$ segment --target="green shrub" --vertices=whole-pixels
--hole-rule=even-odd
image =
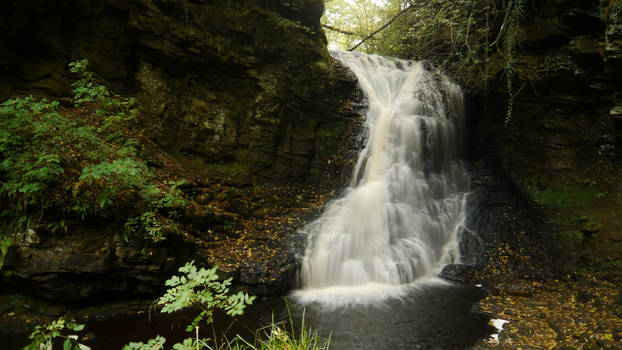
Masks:
[[[80,60],[69,64],[71,72],[78,76],[78,80],[73,84],[75,105],[85,105],[83,110],[61,109],[59,103],[31,97],[9,99],[0,105],[0,200],[8,204],[0,213],[0,222],[10,234],[25,230],[37,225],[48,209],[52,208],[83,220],[92,215],[103,216],[127,217],[133,232],[141,232],[157,240],[164,239],[161,221],[168,217],[180,217],[185,206],[183,195],[177,188],[182,182],[161,183],[139,153],[140,143],[132,135],[140,109],[135,100],[111,93],[104,85],[97,83],[94,74],[88,70],[88,60]]]
[[[20,99],[8,100],[0,105],[0,156],[3,160],[0,164],[0,172],[3,181],[0,190],[0,194],[16,199],[16,205],[22,207],[42,201],[48,188],[64,171],[61,165],[61,158],[59,149],[55,147],[50,149],[49,144],[55,141],[56,131],[64,129],[64,121],[57,111],[59,103],[51,103],[44,99],[38,101],[31,97]]]
[[[72,85],[74,94],[74,102],[77,106],[87,102],[94,102],[96,101],[105,102],[110,99],[111,94],[105,86],[97,83],[94,74],[88,70],[88,59],[83,59],[69,63],[70,72],[78,76],[79,80],[75,81]]]
[[[162,305],[161,312],[172,313],[193,306],[199,306],[201,311],[187,327],[187,331],[192,332],[196,331],[196,338],[189,338],[178,344],[173,345],[173,349],[179,350],[186,349],[197,349],[197,341],[201,348],[207,347],[209,339],[198,339],[198,328],[201,324],[210,325],[213,321],[213,312],[217,309],[225,311],[229,316],[237,316],[243,314],[245,307],[253,302],[255,297],[242,292],[233,294],[228,291],[232,281],[231,277],[221,282],[218,278],[215,267],[210,269],[196,268],[192,261],[179,268],[180,276],[172,276],[165,284],[169,287],[166,293],[158,299],[158,304]],[[155,339],[151,339],[146,343],[131,343],[125,346],[123,350],[146,349],[163,349],[164,337],[159,336]]]
[[[123,347],[123,350],[155,350],[164,349],[164,344],[167,340],[161,336],[157,336],[156,338],[148,340],[146,343],[140,342],[131,342]]]
[[[159,298],[158,302],[162,306],[162,312],[171,313],[194,305],[198,305],[204,310],[193,320],[192,324],[187,327],[187,331],[191,331],[203,321],[209,324],[213,322],[213,311],[216,309],[224,310],[228,315],[233,316],[242,315],[245,307],[253,302],[256,297],[240,292],[233,294],[229,294],[229,286],[231,285],[232,277],[223,281],[219,281],[216,271],[216,266],[208,270],[203,268],[197,269],[191,261],[178,269],[184,274],[181,276],[173,276],[164,284],[169,287],[165,295]]]
[[[84,167],[78,181],[74,186],[74,196],[79,196],[82,192],[92,196],[91,200],[99,204],[100,209],[105,209],[121,200],[125,202],[137,199],[142,192],[150,191],[152,185],[148,183],[152,176],[146,165],[142,162],[129,158],[123,158]]]
[[[161,241],[165,239],[164,228],[162,224],[162,219],[160,219],[154,211],[148,211],[138,216],[129,218],[126,222],[125,226],[129,233],[137,233],[143,231],[155,242]]]

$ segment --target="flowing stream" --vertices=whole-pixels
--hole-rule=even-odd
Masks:
[[[321,217],[304,228],[308,235],[309,241],[300,272],[301,289],[294,295],[302,302],[318,301],[333,303],[372,300],[405,293],[404,287],[416,283],[443,283],[431,278],[444,264],[457,262],[459,258],[458,236],[464,222],[468,177],[458,158],[463,144],[464,117],[462,90],[444,75],[426,68],[424,63],[392,59],[349,52],[332,52],[333,56],[351,69],[356,75],[369,103],[365,124],[369,135],[366,145],[359,156],[350,185],[343,195],[328,206]]]

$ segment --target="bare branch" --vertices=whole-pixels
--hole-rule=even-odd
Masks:
[[[355,33],[353,32],[347,31],[339,28],[324,24],[322,24],[322,27],[327,29],[347,35],[355,35]]]
[[[412,4],[411,5],[407,7],[401,11],[382,26],[373,32],[363,39],[357,44],[348,50],[348,51],[352,51],[354,50],[366,41],[371,38],[376,34],[384,29],[394,22],[396,19],[405,13],[409,10],[415,7],[415,6],[416,5]]]
[[[510,0],[507,6],[505,14],[504,19],[501,26],[497,36],[495,40],[489,45],[490,47],[495,46],[496,46],[499,51],[499,41],[505,29],[508,19],[508,18],[513,6],[513,0]]]

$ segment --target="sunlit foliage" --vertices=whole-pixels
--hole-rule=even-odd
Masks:
[[[508,89],[512,89],[511,76],[514,59],[513,51],[517,44],[517,34],[519,19],[523,16],[524,0],[518,0],[363,0],[331,0],[326,2],[326,11],[323,20],[330,45],[345,50],[351,49],[360,41],[366,39],[357,50],[402,58],[431,60],[464,84],[473,89],[486,89],[489,78],[504,70],[495,68],[491,71],[490,59],[496,52],[503,62],[498,67],[506,67],[505,71],[508,75]]]
[[[346,50],[352,47],[366,37],[367,35],[375,30],[386,16],[387,12],[384,1],[374,0],[329,0],[325,2],[325,12],[321,22],[332,29],[325,30],[329,43],[329,48],[334,49]],[[363,44],[362,51],[369,52],[375,51],[375,40],[371,40]]]

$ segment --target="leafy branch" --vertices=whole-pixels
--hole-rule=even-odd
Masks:
[[[169,287],[165,295],[159,298],[158,304],[162,305],[162,312],[171,313],[197,304],[203,310],[185,330],[191,332],[203,321],[208,324],[213,323],[213,314],[214,310],[219,309],[224,311],[231,316],[235,316],[242,315],[246,305],[250,305],[256,298],[241,291],[235,294],[229,294],[229,287],[232,282],[232,278],[220,281],[216,272],[217,268],[205,269],[203,268],[197,269],[192,261],[179,268],[179,272],[184,274],[180,276],[173,276],[164,284]]]
[[[68,331],[79,332],[84,329],[84,325],[66,321],[64,318],[60,318],[45,326],[36,326],[34,331],[30,335],[31,342],[22,349],[25,350],[52,350],[54,339],[60,338],[65,339],[63,343],[63,350],[88,350],[91,348],[78,341],[78,335],[74,334],[62,334]]]

